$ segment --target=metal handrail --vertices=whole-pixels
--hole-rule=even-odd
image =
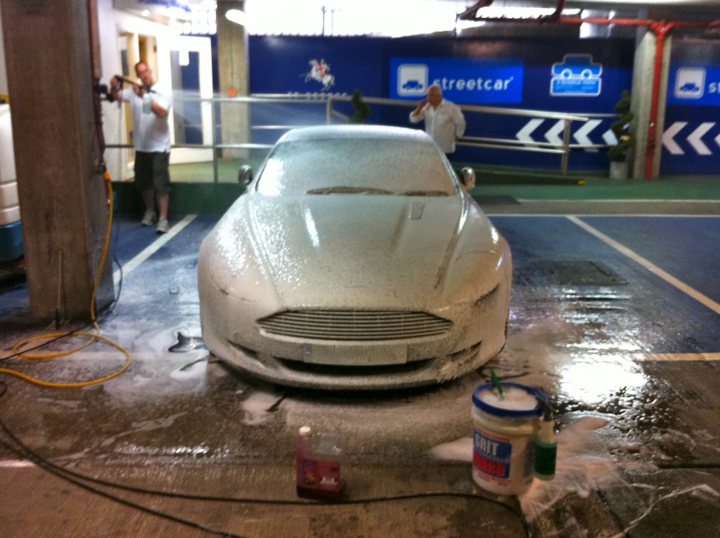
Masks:
[[[528,117],[564,121],[562,144],[558,144],[550,142],[522,141],[503,139],[494,139],[475,137],[461,137],[456,144],[460,146],[494,149],[505,149],[556,154],[561,154],[561,175],[567,175],[569,162],[569,155],[572,150],[581,149],[594,149],[608,146],[596,145],[571,144],[572,122],[577,121],[585,122],[592,118],[604,118],[617,116],[614,114],[574,114],[550,111],[527,109],[512,109],[496,107],[469,105],[458,105],[463,112],[470,112],[511,116]],[[330,94],[325,97],[327,104],[326,120],[329,124],[334,117],[348,122],[349,117],[333,109],[333,101],[351,102],[352,97],[347,95],[336,95]],[[363,101],[369,104],[376,104],[409,107],[414,108],[416,103],[404,100],[369,97],[363,97]],[[281,94],[255,94],[249,99],[256,98],[273,100],[286,100],[288,96]],[[317,96],[312,100],[322,102],[322,96]],[[291,97],[290,102],[296,101],[298,97]],[[281,126],[272,126],[278,128]]]
[[[562,144],[524,142],[522,148],[513,143],[508,143],[507,139],[483,139],[468,137],[461,137],[457,142],[458,146],[475,147],[490,149],[509,149],[525,151],[561,154],[561,175],[567,175],[569,161],[572,121],[588,121],[588,117],[584,115],[570,114],[557,112],[526,109],[512,109],[496,107],[469,105],[458,105],[463,112],[470,112],[499,115],[529,117],[564,121]],[[404,100],[364,97],[363,101],[370,104],[378,104],[411,107],[417,107],[416,103]],[[328,119],[333,116],[332,104],[334,100],[347,102],[351,101],[352,97],[346,96],[330,96],[328,98]],[[547,144],[550,148],[544,148]]]
[[[462,111],[502,115],[534,117],[548,119],[582,121],[587,121],[587,115],[570,114],[566,113],[528,109],[513,109],[498,107],[494,107],[471,105],[457,105]],[[415,108],[417,103],[404,100],[367,97],[363,97],[363,101],[370,104],[383,104]],[[339,96],[329,95],[328,101],[339,101],[350,102],[352,98],[349,96]]]
[[[585,122],[593,118],[614,118],[618,114],[602,113],[576,114],[530,109],[517,109],[470,105],[458,105],[463,112],[468,112],[564,121],[562,143],[517,140],[502,138],[474,137],[467,136],[459,138],[457,142],[458,146],[547,153],[561,155],[561,174],[567,176],[570,151],[575,150],[594,150],[609,147],[601,144],[571,144],[572,123],[578,121]],[[333,109],[334,102],[351,102],[352,96],[345,94],[253,94],[249,96],[203,98],[199,97],[174,97],[175,102],[216,103],[302,103],[310,105],[324,105],[326,109],[326,123],[330,124],[335,118],[347,123],[349,116]],[[213,169],[214,183],[218,182],[218,162],[217,149],[269,149],[273,144],[231,143],[216,144],[215,135],[215,107],[211,105],[211,144],[172,144],[176,148],[211,149],[213,156]],[[372,97],[363,97],[364,102],[370,104],[409,107],[415,107],[416,103],[404,100]],[[298,125],[276,125],[252,125],[251,130],[287,130]],[[131,144],[107,144],[106,148],[132,148]]]

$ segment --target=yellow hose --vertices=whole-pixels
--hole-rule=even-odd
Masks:
[[[105,376],[85,381],[64,383],[47,381],[36,378],[17,370],[6,368],[0,368],[0,373],[11,375],[40,386],[55,388],[79,388],[103,383],[118,376],[127,370],[132,362],[132,356],[126,348],[110,339],[100,335],[100,328],[96,322],[95,307],[95,298],[109,250],[113,218],[113,192],[109,175],[105,172],[104,177],[108,186],[108,201],[109,207],[107,228],[99,266],[92,291],[90,309],[91,317],[96,333],[79,332],[73,335],[90,339],[88,341],[77,347],[67,351],[59,351],[40,353],[23,353],[21,349],[38,340],[48,340],[66,337],[68,333],[51,333],[34,336],[17,343],[13,348],[11,356],[16,354],[19,359],[32,360],[51,360],[69,356],[82,350],[99,341],[117,349],[125,355],[125,361],[121,368]]]

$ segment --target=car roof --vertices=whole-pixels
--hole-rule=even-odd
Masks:
[[[355,138],[387,140],[391,139],[412,141],[420,143],[432,143],[432,139],[424,131],[417,129],[379,125],[325,125],[321,126],[305,127],[292,129],[282,136],[278,142],[285,142],[303,140],[315,140],[349,138]]]

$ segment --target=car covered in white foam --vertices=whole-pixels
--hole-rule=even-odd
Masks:
[[[456,378],[484,364],[504,347],[509,309],[512,267],[510,247],[466,190],[474,185],[474,171],[464,168],[458,177],[436,143],[421,130],[391,127],[350,125],[300,128],[287,132],[275,145],[256,175],[246,166],[240,172],[248,187],[202,242],[198,263],[200,309],[203,338],[211,352],[223,361],[264,380],[284,385],[325,389],[386,389],[432,384]]]

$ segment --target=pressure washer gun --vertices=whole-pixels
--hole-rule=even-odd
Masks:
[[[120,75],[115,74],[112,78],[117,79],[122,84],[126,83],[138,87],[143,88],[147,92],[152,94],[153,90],[145,87],[140,84],[136,81]],[[104,84],[98,84],[96,87],[96,92],[101,95],[105,96],[109,102],[114,102],[115,98],[113,97],[112,93],[109,89],[108,85]]]
[[[123,83],[127,83],[136,86],[141,86],[138,82],[128,78],[121,75],[114,75],[113,79],[114,78],[118,79],[119,81]]]
[[[95,85],[95,90],[96,94],[106,98],[110,102],[114,102],[115,98],[109,88],[108,84],[102,84],[98,81]],[[115,75],[111,78],[117,78],[121,83],[126,83],[135,84],[137,83],[120,75]]]

